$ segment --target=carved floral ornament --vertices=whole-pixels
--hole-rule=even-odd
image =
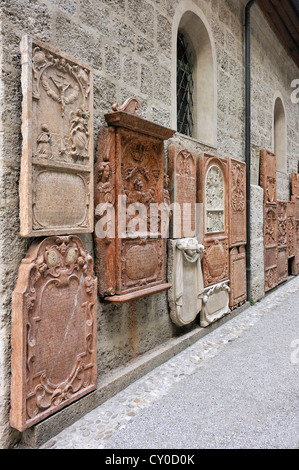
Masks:
[[[96,310],[97,280],[93,274],[93,259],[86,251],[80,239],[75,236],[48,237],[38,245],[33,245],[21,266],[18,282],[13,296],[12,363],[11,422],[13,427],[21,431],[89,392],[96,387]],[[24,352],[18,348],[18,343],[23,333],[26,345]],[[19,383],[20,367],[24,380]],[[25,281],[27,285],[25,292],[22,286]]]

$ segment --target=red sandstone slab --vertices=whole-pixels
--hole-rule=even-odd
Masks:
[[[97,360],[97,326],[96,315],[97,281],[93,274],[93,259],[85,250],[81,240],[76,235],[59,237],[53,236],[31,246],[19,269],[19,275],[13,295],[12,308],[12,318],[11,405],[10,418],[11,426],[22,431],[37,423],[95,389],[97,382],[96,370]]]
[[[202,266],[204,283],[204,288],[221,282],[225,280],[229,279],[229,258],[228,241],[227,237],[219,237],[212,239],[208,240],[206,239],[204,244],[205,250],[202,262]]]
[[[277,286],[278,282],[278,227],[277,204],[264,204],[264,248],[265,258],[264,262],[265,268],[265,292],[266,292]]]
[[[260,153],[260,185],[264,190],[264,203],[277,203],[276,175],[276,158],[275,154],[263,148]]]
[[[236,308],[246,302],[247,297],[246,274],[246,250],[244,246],[235,247],[230,250],[230,296],[229,305],[232,310]]]
[[[210,154],[202,153],[198,161],[198,174],[197,178],[198,182],[198,202],[203,204],[203,231],[204,239],[209,238],[217,238],[220,234],[224,235],[228,235],[228,160],[219,158]]]
[[[295,255],[295,251],[296,241],[295,237],[296,235],[295,214],[295,203],[293,202],[288,202],[287,205],[287,236],[288,254],[288,258],[294,257]]]
[[[166,289],[165,274],[166,251],[165,212],[168,220],[169,204],[170,200],[167,185],[164,156],[164,140],[172,136],[174,131],[150,122],[135,113],[140,107],[138,100],[132,96],[121,107],[113,105],[114,112],[104,115],[109,127],[101,129],[99,138],[96,171],[97,173],[106,162],[112,170],[99,177],[106,180],[95,184],[95,198],[97,205],[106,198],[110,199],[115,213],[115,239],[97,240],[99,236],[97,229],[103,215],[97,209],[95,238],[96,252],[96,266],[98,277],[104,281],[100,283],[100,294],[111,301],[113,295],[121,297],[117,300],[113,297],[113,303],[119,303],[131,297],[123,297],[128,295],[141,297],[143,292],[148,296],[148,289],[152,288],[152,293],[156,292],[158,286]]]
[[[173,204],[171,224],[170,235],[171,238],[187,238],[196,236],[196,177],[197,155],[188,150],[176,145],[170,145],[168,149],[169,163],[170,192],[171,204]]]
[[[21,43],[22,65],[22,91],[23,95],[22,110],[22,151],[20,185],[20,234],[24,237],[93,232],[93,72],[91,68],[77,60],[49,47],[45,44],[28,36],[24,36]]]
[[[229,190],[229,241],[230,247],[245,245],[247,240],[246,231],[246,164],[242,162],[233,159],[229,159],[229,184],[228,182]]]

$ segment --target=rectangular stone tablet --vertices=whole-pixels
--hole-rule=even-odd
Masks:
[[[21,166],[20,193],[20,234],[24,237],[40,236],[70,233],[87,233],[93,231],[93,73],[90,67],[28,36],[24,36],[21,43],[22,67],[22,90],[23,94],[22,115],[22,134],[23,140]]]

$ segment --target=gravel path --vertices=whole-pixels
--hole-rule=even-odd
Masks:
[[[137,381],[107,401],[47,442],[40,448],[63,449],[185,449],[256,448],[267,449],[299,448],[299,275],[269,294],[262,300],[212,332],[187,349]]]

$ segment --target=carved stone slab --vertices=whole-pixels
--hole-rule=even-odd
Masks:
[[[246,168],[246,164],[242,162],[231,159],[229,159],[229,241],[230,247],[244,245],[246,244]]]
[[[223,159],[204,153],[202,153],[198,161],[198,202],[203,204],[203,244],[205,247],[205,253],[203,259],[203,274],[205,287],[216,284],[229,278],[228,226],[228,160]]]
[[[164,141],[171,137],[175,131],[145,120],[135,112],[139,108],[138,101],[133,97],[118,110],[117,104],[113,106],[114,112],[104,115],[109,126],[100,130],[96,168],[95,200],[96,204],[96,225],[95,229],[96,267],[99,278],[104,277],[100,285],[100,295],[105,296],[107,300],[117,304],[163,290],[167,289],[171,286],[165,282],[166,240],[167,234],[164,234],[164,212],[166,212],[168,225],[169,199],[164,159]],[[112,218],[114,222],[114,230],[109,231],[106,237],[101,236],[101,228],[107,231],[107,224],[112,226]],[[108,202],[111,212],[107,214]]]
[[[278,221],[278,284],[286,280],[288,276],[288,240],[287,227],[288,223],[287,202],[283,201],[277,201]]]
[[[246,250],[244,246],[234,247],[230,252],[230,298],[229,305],[232,310],[236,308],[240,305],[246,302],[247,297],[246,276]]]
[[[92,69],[86,65],[59,52],[28,36],[24,36],[21,43],[23,108],[22,115],[22,132],[23,140],[20,187],[20,234],[25,237],[51,235],[70,233],[85,233],[93,231],[93,78]]]
[[[298,220],[299,220],[299,174],[292,173],[291,185],[292,191],[292,200],[295,204],[295,219]]]
[[[230,293],[229,281],[226,281],[204,289],[202,309],[200,315],[200,326],[205,327],[214,322],[218,320],[230,312],[229,303],[229,291]]]
[[[293,274],[296,274],[296,276],[299,272],[299,220],[297,220],[295,221],[296,229],[296,248],[295,257],[294,270]]]
[[[170,145],[168,149],[169,162],[170,194],[171,202],[173,205],[170,234],[171,238],[194,237],[196,234],[196,175],[197,157],[194,153],[175,145]]]
[[[277,203],[276,174],[276,155],[264,149],[260,153],[260,185],[264,190],[264,203],[268,204],[269,203]]]
[[[278,232],[277,209],[277,204],[264,204],[264,238],[265,260],[265,292],[266,292],[274,288],[278,283]]]
[[[229,279],[229,258],[228,241],[226,237],[220,237],[213,240],[206,241],[205,249],[205,253],[203,257],[203,261],[202,263],[203,267],[204,287],[210,286],[225,280]]]
[[[287,202],[287,236],[288,254],[288,258],[291,258],[295,256],[295,245],[296,247],[295,240],[296,233],[295,214],[295,203],[293,202]]]
[[[95,204],[95,237],[94,235],[96,257],[95,260],[95,269],[98,274],[98,288],[101,296],[114,295],[116,286],[116,244],[115,221],[115,203],[116,199],[115,192],[115,128],[109,127],[100,126],[97,151],[97,157],[94,172]]]
[[[93,274],[93,258],[86,252],[80,239],[73,235],[60,237],[56,236],[46,238],[40,243],[34,243],[30,248],[20,267],[18,280],[13,294],[12,309],[12,368],[10,421],[12,427],[22,431],[71,403],[96,388],[96,352],[97,330],[96,311],[97,281]]]
[[[172,285],[168,292],[168,297],[170,309],[170,316],[173,322],[178,326],[184,326],[193,322],[200,311],[202,307],[203,281],[201,264],[201,260],[203,255],[204,249],[203,245],[200,245],[195,238],[183,238],[185,239],[168,240],[168,280]]]

